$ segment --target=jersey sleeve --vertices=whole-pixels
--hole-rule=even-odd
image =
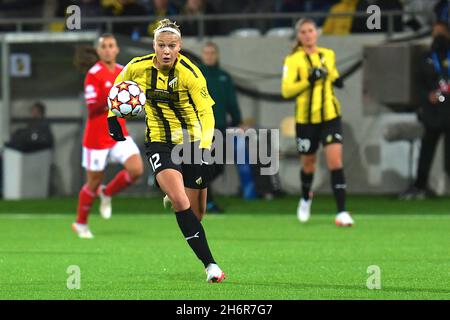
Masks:
[[[336,66],[335,55],[334,51],[331,51],[330,55],[331,65],[331,69],[329,70],[330,80],[333,82],[340,77],[339,72]]]
[[[285,60],[283,68],[283,73],[281,85],[281,92],[283,97],[287,99],[297,96],[299,94],[309,86],[309,82],[308,79],[302,79],[299,74],[299,70],[300,66],[298,64],[292,56],[288,56]]]
[[[118,83],[123,82],[121,81],[133,80],[132,77],[132,69],[131,65],[133,61],[132,59],[126,66],[125,66],[116,78],[114,84],[115,85]]]
[[[194,69],[197,76],[196,77],[193,73],[188,80],[188,84],[187,84],[189,93],[197,109],[201,124],[202,128],[202,135],[200,144],[200,148],[205,148],[209,149],[212,143],[214,132],[214,128],[215,124],[214,115],[212,108],[215,103],[208,91],[207,87],[206,80],[201,72],[198,68],[194,66]]]
[[[103,101],[102,97],[101,86],[98,80],[92,73],[87,73],[84,84],[84,94],[85,100],[88,110],[88,117],[90,118],[97,115],[104,113],[107,108],[107,102]]]

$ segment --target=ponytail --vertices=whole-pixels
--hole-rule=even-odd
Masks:
[[[291,54],[295,53],[301,46],[302,48],[302,45],[300,40],[297,41],[297,42],[292,48]]]
[[[84,74],[85,73],[99,60],[99,57],[95,48],[91,45],[81,45],[77,47],[76,48],[73,61],[74,65],[78,71]]]

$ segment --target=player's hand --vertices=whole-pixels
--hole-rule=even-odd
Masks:
[[[326,69],[322,68],[313,68],[309,77],[308,78],[308,79],[311,84],[320,79],[324,79],[327,77],[328,73]]]
[[[123,134],[122,129],[119,122],[118,121],[116,116],[112,116],[114,117],[109,117],[108,120],[109,133],[114,140],[117,141],[125,141],[126,139]]]
[[[342,78],[340,77],[336,79],[333,83],[334,86],[340,89],[342,89],[344,87],[344,83]]]

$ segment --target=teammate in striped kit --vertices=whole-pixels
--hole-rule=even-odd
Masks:
[[[299,221],[303,223],[309,220],[312,201],[312,194],[311,189],[316,165],[318,148],[322,143],[331,179],[331,184],[337,205],[336,226],[352,226],[355,222],[346,208],[346,185],[342,158],[343,142],[341,116],[341,106],[334,92],[334,87],[342,87],[343,83],[336,66],[334,50],[318,47],[317,42],[319,35],[315,22],[310,19],[302,19],[296,24],[297,44],[292,53],[285,58],[281,90],[284,98],[296,98],[296,122],[297,144],[302,168],[300,175],[302,186],[302,196],[298,205],[297,214]]]

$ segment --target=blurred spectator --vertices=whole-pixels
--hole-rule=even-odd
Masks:
[[[105,8],[105,14],[113,16],[127,17],[140,16],[144,16],[147,14],[144,7],[138,3],[134,0],[103,0],[102,3]],[[136,22],[129,21],[122,23],[115,23],[113,27],[113,34],[122,34],[130,36],[137,40],[142,35],[145,30],[146,23],[142,22]]]
[[[137,0],[138,4],[142,6],[147,14],[148,13],[151,11],[152,7],[152,0]]]
[[[34,132],[37,138],[35,143],[43,148],[47,147],[48,148],[53,148],[54,142],[53,135],[48,122],[46,118],[46,106],[40,102],[36,102],[31,106],[30,113],[31,118],[35,121],[30,122],[28,128],[33,132]]]
[[[0,0],[0,12],[2,17],[12,18],[23,17],[35,17],[37,18],[42,16],[42,11],[44,0]]]
[[[152,37],[155,29],[159,25],[159,21],[165,18],[169,18],[171,16],[176,15],[179,13],[177,8],[168,0],[153,0],[152,3],[153,4],[149,13],[150,15],[156,18],[148,25],[147,30],[147,34]]]
[[[276,3],[276,12],[281,13],[303,12],[305,11],[305,7],[304,2],[306,1],[288,0],[278,0]]]
[[[305,5],[305,10],[308,10],[314,12],[328,12],[331,8],[332,6],[336,4],[339,0],[318,0],[314,1],[307,1],[307,5]],[[322,26],[324,22],[326,17],[321,17],[323,18],[314,18],[315,21],[318,26]]]
[[[103,11],[99,0],[81,0],[79,1],[72,1],[81,8],[80,9],[80,10],[83,17],[96,17],[101,16],[103,15]]]
[[[181,14],[193,17],[208,14],[215,14],[216,12],[212,5],[206,0],[185,0],[187,1],[182,9]],[[188,36],[194,36],[198,35],[199,31],[199,22],[195,20],[187,20],[180,22],[181,30],[183,35]],[[221,34],[220,25],[216,22],[218,21],[211,20],[204,22],[204,35],[216,35]]]
[[[450,23],[449,10],[450,10],[449,5],[449,1],[447,0],[440,0],[436,5],[434,9],[436,16],[436,20],[439,21],[444,22],[448,24]]]
[[[63,0],[59,1],[53,0],[45,0],[44,18],[54,18],[52,17],[60,18],[65,18],[67,14],[66,11],[68,6],[72,5],[72,1],[68,0]],[[65,31],[66,27],[65,22],[61,21],[54,21],[56,22],[51,22],[48,26],[49,31],[54,32],[61,32]]]
[[[11,141],[7,145],[8,147],[25,152],[35,151],[53,148],[54,140],[49,124],[45,118],[45,105],[40,102],[36,102],[31,106],[30,113],[31,118],[26,128],[22,128],[15,131],[11,136]]]
[[[354,16],[328,16],[325,20],[322,30],[323,34],[344,35],[351,33],[353,24]],[[334,14],[343,13],[352,13],[356,11],[358,4],[361,0],[341,0],[340,2],[332,6],[329,13],[336,13]]]
[[[38,18],[42,17],[43,11],[43,6],[44,0],[0,0],[0,18]],[[0,25],[0,32],[16,31],[15,23],[10,25]],[[25,25],[22,30],[27,31],[31,31],[40,30],[40,25]]]
[[[280,13],[285,13],[304,12],[304,1],[288,0],[278,0],[275,4],[275,12]],[[277,27],[291,27],[292,25],[292,19],[279,19],[275,21],[274,26]]]
[[[206,79],[209,93],[215,102],[215,107],[213,108],[215,121],[215,128],[221,132],[223,138],[223,146],[214,146],[215,149],[222,148],[225,160],[225,135],[227,127],[235,127],[241,125],[241,115],[233,82],[231,76],[219,66],[219,49],[216,43],[208,42],[203,46],[202,55],[202,63],[199,67]],[[214,200],[211,184],[208,186],[207,199],[207,211],[211,213],[219,213],[223,211]],[[215,164],[215,169],[214,176],[211,180],[211,182],[223,173],[224,169],[224,164]],[[230,122],[227,120],[230,116]]]
[[[119,16],[122,10],[122,5],[120,0],[101,0],[101,5],[105,14],[108,14],[112,16]]]
[[[233,9],[227,13],[247,14],[264,13],[272,13],[275,9],[273,0],[252,0],[240,1],[236,0],[234,1],[229,1],[234,3],[234,8],[228,7]],[[220,22],[220,30],[221,34],[228,34],[233,31],[237,29],[248,28],[254,28],[258,29],[262,31],[272,27],[273,24],[271,20],[265,19],[247,19],[243,19],[235,20],[224,20]],[[222,14],[224,6],[221,4],[215,7],[222,10],[216,13]]]
[[[344,35],[351,33],[382,32],[387,32],[389,29],[389,24],[388,17],[383,15],[381,17],[381,28],[378,30],[369,30],[367,27],[367,15],[362,16],[331,16],[327,17],[322,30],[324,34]],[[348,13],[361,12],[365,13],[370,5],[376,5],[381,8],[381,12],[395,10],[403,10],[402,3],[398,0],[341,0],[340,2],[332,6],[329,13]],[[394,17],[394,31],[398,32],[403,30],[402,22],[402,18],[400,15]]]
[[[279,13],[284,13],[307,12],[305,13],[314,12],[328,12],[331,7],[339,1],[337,0],[277,0],[275,6],[275,11]],[[276,26],[280,27],[283,26],[292,26],[292,22],[291,19],[284,19],[276,22]],[[321,25],[326,18],[314,18],[317,25]]]
[[[433,196],[434,192],[428,188],[428,179],[436,148],[441,136],[444,135],[444,139],[445,149],[444,154],[445,170],[450,178],[450,32],[447,22],[439,22],[434,24],[432,32],[433,36],[433,41],[430,50],[425,55],[419,68],[420,73],[421,85],[422,107],[419,112],[419,119],[423,124],[425,129],[425,133],[422,139],[417,176],[415,184],[400,197],[404,199],[419,198],[424,198],[428,196]]]
[[[424,27],[431,26],[432,22],[431,18],[433,15],[433,11],[438,1],[439,0],[403,0],[403,8],[405,12],[403,17],[404,25],[414,31],[416,31]]]
[[[105,15],[104,14],[99,0],[83,0],[75,2],[80,8],[81,13],[82,17],[93,18],[101,16]],[[101,30],[102,25],[99,23],[82,23],[82,29],[85,30]]]

